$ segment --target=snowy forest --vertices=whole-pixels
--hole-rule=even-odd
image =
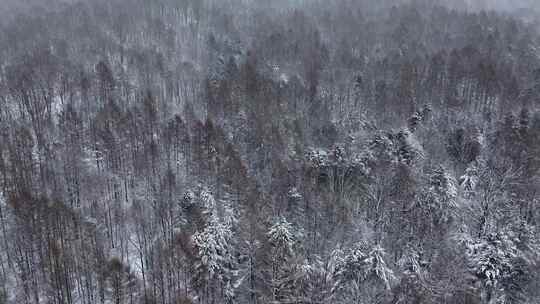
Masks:
[[[540,4],[535,1],[465,0],[0,0],[0,304],[540,304]]]

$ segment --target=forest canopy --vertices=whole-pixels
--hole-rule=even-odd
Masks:
[[[162,0],[24,1],[4,0],[0,15],[0,304],[198,304],[447,303],[451,304],[540,303],[540,15],[536,1],[244,0]]]

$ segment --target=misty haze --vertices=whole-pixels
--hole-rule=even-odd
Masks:
[[[540,0],[0,0],[0,304],[540,304]]]

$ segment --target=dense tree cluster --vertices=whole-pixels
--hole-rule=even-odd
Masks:
[[[0,21],[0,303],[50,304],[325,303],[526,303],[540,302],[540,52],[540,34],[536,24],[509,13],[465,10],[457,0],[451,8],[436,1],[276,0],[96,0],[92,1],[52,1],[47,5],[22,7]]]

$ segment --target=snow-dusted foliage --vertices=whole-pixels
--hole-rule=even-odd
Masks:
[[[298,285],[302,277],[302,265],[298,259],[300,234],[285,218],[281,217],[275,220],[266,234],[268,241],[271,247],[269,251],[270,265],[270,270],[266,273],[269,279],[268,286],[271,291],[270,298],[271,301],[294,301],[298,296]]]
[[[409,118],[408,123],[408,129],[412,132],[414,133],[420,124],[428,119],[431,113],[432,109],[431,105],[427,104],[422,109],[422,110],[415,111],[413,115]]]
[[[303,196],[302,195],[298,190],[296,187],[291,187],[288,192],[287,194],[290,200],[296,201],[300,201],[301,200]]]
[[[511,232],[504,232],[494,233],[478,238],[472,238],[465,236],[460,240],[465,246],[465,252],[470,273],[471,273],[473,282],[477,282],[483,299],[488,303],[511,303],[523,301],[523,292],[521,284],[529,279],[534,265],[536,257],[531,258],[531,253],[537,256],[537,252],[532,252],[527,248],[520,248],[519,243],[520,237]]]
[[[411,164],[416,160],[422,159],[425,153],[423,147],[413,133],[407,129],[403,129],[396,133],[392,132],[380,132],[367,142],[367,149],[362,153],[373,161],[383,162]]]
[[[455,179],[448,172],[444,167],[439,166],[433,170],[429,177],[429,189],[437,198],[440,202],[445,203],[451,206],[455,206],[455,200],[457,196],[457,188]]]
[[[202,206],[206,212],[212,213],[216,205],[216,202],[214,196],[211,192],[207,187],[201,187],[199,194],[200,202],[200,206]]]
[[[346,160],[347,156],[346,155],[345,149],[344,147],[340,145],[337,145],[333,148],[332,153],[332,158],[335,164],[342,164],[347,161]]]
[[[358,286],[369,280],[373,280],[381,283],[386,289],[390,289],[391,284],[395,277],[393,271],[388,266],[385,260],[385,250],[378,245],[372,246],[367,246],[364,244],[358,244],[350,250],[345,256],[341,265],[340,274],[342,283],[354,282]]]
[[[330,161],[329,152],[323,149],[312,149],[306,154],[306,158],[311,165],[316,168],[323,168],[329,165]]]
[[[234,297],[234,290],[236,275],[235,249],[232,242],[233,238],[233,234],[230,226],[221,222],[216,216],[212,215],[207,225],[202,231],[198,231],[192,236],[192,240],[196,253],[197,260],[194,266],[194,282],[195,286],[207,286],[212,289],[221,288],[226,298],[231,299]]]
[[[479,181],[479,174],[477,166],[475,162],[473,162],[466,168],[465,172],[460,178],[460,184],[462,188],[468,197],[473,196]]]
[[[280,216],[273,224],[269,229],[267,233],[268,240],[272,246],[278,250],[280,255],[287,256],[293,256],[295,247],[297,245],[299,234],[292,225],[284,218]]]
[[[194,202],[195,197],[195,193],[193,191],[189,190],[190,191],[186,191],[184,194],[182,202],[183,203],[185,207],[187,207],[191,206]]]
[[[234,225],[237,220],[237,215],[232,206],[234,200],[234,196],[227,192],[222,193],[220,198],[217,200],[214,194],[207,185],[199,185],[192,190],[189,190],[184,193],[181,203],[185,211],[189,213],[196,209],[202,217],[201,220],[210,219],[216,217],[231,227]]]
[[[309,260],[304,260],[299,267],[299,278],[296,282],[301,288],[299,295],[304,299],[314,302],[330,302],[338,298],[340,294],[338,273],[339,273],[344,253],[339,249],[331,251],[327,257],[315,256]]]
[[[216,204],[215,198],[211,190],[207,186],[203,185],[199,185],[185,192],[182,198],[181,202],[184,208],[190,208],[195,207],[200,209],[204,213],[212,214],[215,208]]]
[[[214,278],[214,276],[221,280],[224,272],[223,265],[224,265],[230,262],[230,249],[228,248],[232,235],[230,227],[219,222],[218,218],[213,215],[207,227],[203,230],[195,233],[192,238],[193,242],[201,261],[201,266],[207,269],[210,278]]]
[[[418,251],[409,247],[405,250],[405,254],[398,260],[397,265],[402,270],[405,275],[410,276],[417,276],[421,275],[422,271],[421,262],[421,256]]]
[[[218,219],[213,216],[208,225],[204,230],[196,232],[192,237],[194,245],[201,260],[202,266],[206,267],[211,278],[215,276],[220,277],[222,273],[221,265],[225,263],[229,257],[229,251],[227,247],[232,236],[230,228],[226,225],[219,223]]]
[[[413,134],[408,130],[403,130],[398,132],[396,136],[397,151],[396,151],[399,162],[400,161],[407,164],[410,164],[416,160],[423,158],[424,154],[423,148],[419,142]]]
[[[196,228],[190,238],[193,254],[191,263],[193,272],[191,283],[196,289],[209,290],[209,294],[203,293],[196,296],[210,299],[223,298],[230,302],[235,296],[235,291],[240,283],[237,241],[235,234],[235,226],[237,222],[236,212],[231,206],[234,197],[225,192],[218,200],[208,186],[200,185],[193,190],[185,193],[183,199],[184,212],[188,219],[184,226],[186,230]]]
[[[457,183],[444,167],[438,166],[432,170],[428,175],[427,186],[425,190],[420,195],[420,203],[423,208],[427,208],[433,218],[435,219],[436,223],[448,221],[457,208],[457,203],[456,201],[458,193],[457,188]]]
[[[393,134],[376,134],[373,138],[368,144],[368,149],[374,153],[376,158],[390,158],[392,155],[395,148],[395,145],[393,141]]]
[[[414,303],[419,301],[429,303],[436,303],[448,298],[448,294],[444,294],[443,290],[448,287],[444,283],[440,283],[431,276],[430,265],[430,257],[427,257],[422,249],[408,244],[405,249],[402,256],[396,263],[399,270],[399,281],[396,285],[395,290],[395,297],[399,303]],[[451,265],[446,266],[451,268]]]

